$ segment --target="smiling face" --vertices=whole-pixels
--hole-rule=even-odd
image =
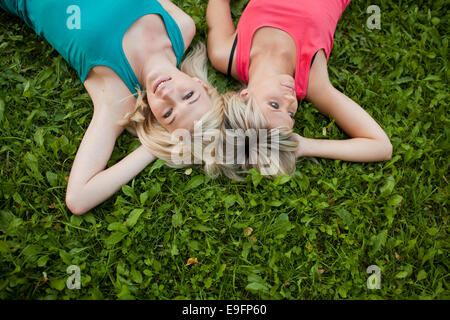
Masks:
[[[277,128],[292,129],[294,125],[294,119],[296,111],[297,111],[298,103],[295,91],[295,81],[290,75],[281,75],[273,78],[270,78],[254,80],[249,84],[248,88],[241,91],[241,97],[247,101],[250,96],[254,98],[257,103],[259,109],[265,117],[269,129]]]
[[[176,71],[169,75],[159,75],[155,77],[147,88],[147,97],[150,108],[157,121],[170,133],[177,129],[186,129],[190,131],[194,128],[194,122],[200,120],[201,117],[210,110],[212,106],[212,102],[205,88],[205,84],[200,79],[191,77],[180,71]]]

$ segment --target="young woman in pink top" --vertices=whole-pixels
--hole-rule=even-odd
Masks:
[[[207,12],[208,32],[208,55],[213,66],[218,70],[240,81],[247,85],[241,91],[224,94],[226,106],[226,129],[260,129],[279,130],[279,162],[277,166],[277,174],[292,174],[295,170],[296,158],[310,156],[360,162],[381,161],[391,159],[392,146],[388,137],[375,120],[354,101],[333,87],[328,77],[327,64],[333,45],[333,38],[337,23],[350,0],[291,0],[287,1],[273,0],[251,0],[245,9],[236,28],[233,23],[230,8],[230,0],[209,0]],[[306,99],[315,105],[322,114],[334,118],[336,122],[351,138],[345,140],[326,140],[306,138],[292,132],[295,116],[298,106],[298,100]],[[260,163],[253,165],[246,163],[243,168],[255,167],[261,169]]]

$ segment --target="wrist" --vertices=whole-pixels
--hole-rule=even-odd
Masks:
[[[297,148],[295,152],[296,159],[297,158],[304,157],[305,155],[305,151],[306,139],[296,133],[293,133],[294,138],[297,143]]]

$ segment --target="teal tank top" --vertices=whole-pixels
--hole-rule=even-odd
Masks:
[[[122,44],[123,38],[126,32],[133,23],[141,17],[148,14],[159,14],[163,20],[174,51],[177,58],[177,65],[181,62],[184,52],[184,41],[180,29],[174,20],[157,0],[0,0],[0,7],[6,11],[18,16],[23,20],[40,36],[48,41],[78,73],[83,84],[91,68],[99,65],[106,66],[114,70],[127,86],[132,94],[136,94],[136,88],[142,89],[134,72],[124,52]]]

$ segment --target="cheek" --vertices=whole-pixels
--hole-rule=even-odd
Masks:
[[[205,101],[201,106],[199,109],[203,111],[200,112],[203,114],[210,111],[211,110],[213,106],[211,101]]]
[[[157,123],[167,130],[168,131],[169,131],[167,127],[165,119],[163,118],[161,113],[156,113],[152,111],[152,115],[150,116],[151,122],[152,123]]]
[[[159,117],[159,116],[163,111],[163,104],[159,101],[156,99],[149,99],[148,101],[150,109],[153,115],[155,115],[155,117]]]

